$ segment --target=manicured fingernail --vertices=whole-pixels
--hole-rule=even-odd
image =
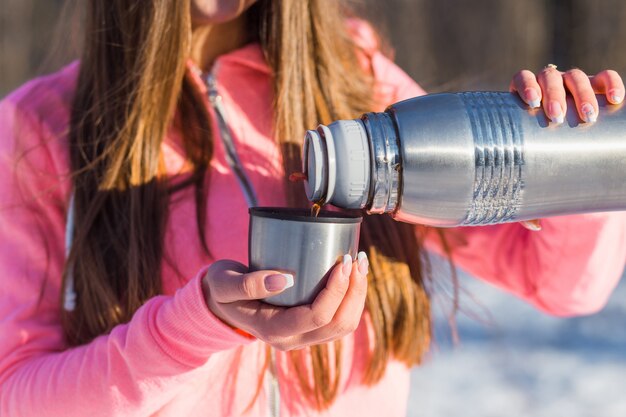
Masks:
[[[540,220],[535,219],[537,220],[531,220],[521,222],[525,225],[523,226],[532,231],[541,231],[542,229]]]
[[[612,104],[619,104],[621,103],[623,99],[623,96],[618,89],[614,89],[609,92],[609,94]]]
[[[349,277],[351,273],[352,265],[352,259],[351,255],[347,254],[343,256],[342,265],[342,272],[344,276]]]
[[[264,282],[265,289],[270,292],[274,292],[283,290],[294,286],[294,278],[292,274],[276,274],[265,277]]]
[[[365,252],[362,251],[357,254],[358,269],[360,274],[363,275],[367,275],[368,271],[369,264],[367,256]]]
[[[538,94],[536,90],[532,88],[529,88],[525,90],[525,95],[527,104],[532,108],[538,108],[540,105],[540,99]]]
[[[556,124],[562,124],[564,121],[564,116],[561,105],[558,101],[551,101],[548,106],[548,108],[549,116],[552,122]]]
[[[584,102],[581,107],[581,111],[584,115],[585,119],[585,122],[590,123],[594,123],[597,119],[597,115],[593,106],[590,103]]]

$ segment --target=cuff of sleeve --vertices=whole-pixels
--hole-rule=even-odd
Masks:
[[[205,362],[212,353],[231,349],[238,346],[250,343],[255,339],[244,335],[226,324],[213,314],[207,306],[201,287],[202,279],[206,273],[207,268],[203,268],[193,279],[175,293],[173,297],[166,299],[158,310],[153,325],[152,332],[157,342],[164,352],[174,359],[183,364],[193,367],[198,366]]]

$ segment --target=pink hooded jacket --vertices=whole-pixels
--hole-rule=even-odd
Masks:
[[[176,265],[163,261],[163,294],[146,302],[127,324],[120,325],[86,345],[67,348],[60,324],[60,280],[65,255],[64,232],[70,189],[67,144],[68,113],[79,67],[75,63],[55,74],[33,80],[2,100],[0,107],[0,416],[214,416],[241,415],[253,397],[265,355],[265,344],[241,336],[214,316],[207,308],[199,284],[210,260],[202,251],[196,230],[193,190],[182,191],[171,201],[165,241],[167,255]],[[542,232],[531,232],[516,224],[458,230],[458,236],[466,243],[456,248],[454,260],[459,267],[555,315],[589,314],[601,308],[620,277],[626,255],[626,216],[622,213],[585,215],[544,220]],[[270,73],[258,46],[253,44],[218,58],[214,73],[243,166],[256,190],[261,205],[284,206],[281,183],[284,176],[277,147],[270,134],[272,117]],[[366,321],[362,321],[355,333],[344,340],[340,396],[328,411],[320,413],[305,408],[299,400],[298,385],[282,351],[277,353],[277,368],[282,400],[282,416],[312,415],[405,416],[409,384],[409,368],[392,359],[382,380],[371,388],[360,383],[367,349],[371,346]],[[216,259],[228,258],[247,263],[247,206],[237,181],[227,163],[217,124],[213,119],[215,145],[209,186],[207,228],[208,243]],[[389,103],[424,93],[408,76],[376,50],[366,27],[356,27],[355,33],[374,71],[381,103]],[[184,152],[178,136],[172,132],[161,147],[171,176],[183,174]],[[263,390],[246,415],[263,416],[268,414],[267,396]],[[439,250],[433,241],[430,249]]]

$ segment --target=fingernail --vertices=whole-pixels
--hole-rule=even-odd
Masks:
[[[342,272],[344,276],[349,277],[351,272],[352,266],[352,259],[351,255],[347,254],[343,256],[342,265]]]
[[[594,123],[597,119],[597,115],[593,106],[589,103],[583,103],[581,107],[581,110],[584,115],[585,119],[585,122],[590,123]]]
[[[523,221],[523,226],[532,231],[541,231],[542,229],[541,225],[540,220],[529,220],[527,221]]]
[[[362,275],[367,275],[368,271],[368,268],[369,264],[367,256],[365,252],[362,251],[357,254],[357,260],[359,273]]]
[[[294,278],[292,274],[276,274],[265,277],[264,282],[265,289],[270,292],[274,292],[283,290],[294,286]]]
[[[614,89],[613,91],[612,89],[609,93],[610,98],[613,104],[619,104],[622,102],[623,98],[623,97],[619,90]]]
[[[531,108],[538,108],[540,105],[540,99],[538,94],[536,90],[532,88],[529,88],[525,90],[525,95],[527,103]]]
[[[552,122],[556,124],[562,124],[564,121],[564,116],[561,105],[558,101],[551,101],[549,104],[548,108],[549,116]]]

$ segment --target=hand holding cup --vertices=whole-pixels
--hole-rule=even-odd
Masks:
[[[214,314],[228,325],[243,330],[279,350],[290,350],[332,341],[340,338],[354,331],[359,324],[365,303],[367,284],[368,261],[365,253],[360,252],[354,262],[348,254],[330,271],[325,286],[311,303],[292,307],[273,306],[260,300],[283,292],[290,283],[290,279],[279,271],[263,270],[249,272],[245,266],[235,261],[221,260],[214,263],[210,266],[202,282],[203,291],[208,307]],[[282,283],[284,287],[276,291]]]

